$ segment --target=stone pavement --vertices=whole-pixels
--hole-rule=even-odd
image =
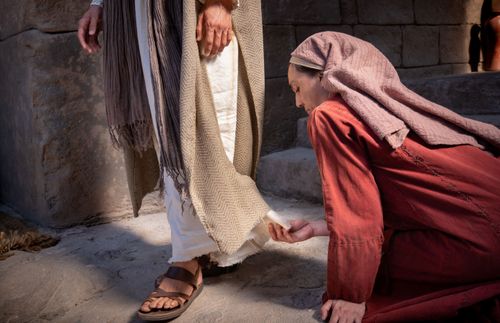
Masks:
[[[152,289],[155,277],[164,272],[171,253],[170,232],[165,214],[152,214],[91,227],[80,226],[56,232],[62,238],[57,246],[36,253],[16,252],[14,256],[0,262],[0,322],[140,322],[134,314],[141,302]],[[174,322],[318,322],[319,316],[318,311],[325,281],[327,238],[321,237],[293,245],[269,242],[263,252],[247,259],[236,272],[219,277],[205,279],[204,291],[183,316]],[[317,219],[322,217],[322,206],[302,202],[268,197],[269,202],[275,210],[289,218],[302,218]]]

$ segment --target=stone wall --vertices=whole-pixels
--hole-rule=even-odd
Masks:
[[[470,31],[473,24],[479,23],[482,0],[262,0],[263,11],[266,71],[266,112],[263,154],[289,147],[295,138],[295,121],[306,114],[300,111],[296,111],[293,98],[286,81],[287,64],[290,52],[307,37],[317,32],[327,30],[343,32],[371,42],[385,54],[397,69],[403,80],[470,72],[469,61],[469,51]]]
[[[103,100],[100,56],[87,56],[80,48],[75,31],[79,17],[88,5],[88,1],[42,0],[3,0],[0,5],[0,122],[0,202],[9,206],[27,218],[46,225],[62,226],[89,221],[106,221],[106,218],[130,213],[130,204],[121,151],[112,148],[107,129]]]

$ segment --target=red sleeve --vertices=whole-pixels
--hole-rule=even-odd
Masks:
[[[378,188],[372,174],[366,144],[362,136],[369,136],[365,127],[347,108],[334,101],[327,101],[311,113],[308,124],[309,135],[317,158],[322,180],[325,214],[330,236],[328,258],[327,293],[328,299],[340,299],[358,303],[366,301],[371,295],[380,261],[383,238],[383,214]]]

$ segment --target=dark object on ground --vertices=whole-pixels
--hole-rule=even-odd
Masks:
[[[56,245],[60,239],[52,237],[51,236],[39,233],[36,229],[27,225],[20,220],[9,216],[0,212],[0,260],[4,260],[13,254],[8,251],[15,250],[19,250],[33,252]]]
[[[214,277],[219,276],[225,274],[231,273],[235,271],[239,268],[239,264],[235,264],[231,266],[225,267],[220,267],[217,263],[210,261],[210,260],[209,256],[203,256],[198,258],[199,263],[202,269],[203,277]]]

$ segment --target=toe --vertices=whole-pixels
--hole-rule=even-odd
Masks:
[[[170,304],[170,308],[174,308],[178,306],[179,304],[177,300],[171,300]]]
[[[140,309],[143,312],[149,312],[151,311],[150,304],[151,302],[149,301],[147,301],[143,303]]]
[[[150,309],[156,309],[160,307],[158,305],[161,299],[162,298],[155,298],[154,301],[153,299],[149,305]]]
[[[160,309],[165,308],[165,304],[166,304],[170,301],[168,300],[170,299],[163,297],[159,299],[156,305],[156,308]]]

